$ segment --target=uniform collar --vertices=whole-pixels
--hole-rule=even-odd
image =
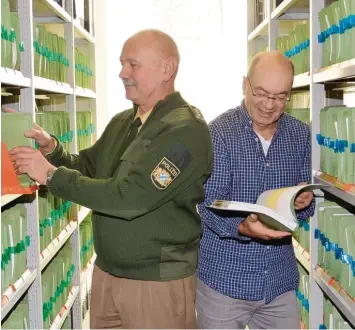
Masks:
[[[157,102],[154,107],[150,110],[150,114],[146,117],[152,118],[150,117],[154,117],[155,119],[159,119],[168,113],[175,110],[175,109],[183,107],[183,106],[188,104],[182,97],[180,93],[181,92],[174,92],[166,97],[166,98]],[[138,106],[134,103],[134,117],[138,116],[137,115],[138,110]]]

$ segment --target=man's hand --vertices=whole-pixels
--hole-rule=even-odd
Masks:
[[[16,174],[27,174],[31,178],[40,184],[45,185],[47,181],[48,174],[56,168],[48,162],[41,152],[30,147],[15,147],[9,151],[11,160],[13,164]]]
[[[265,225],[259,220],[257,215],[251,213],[244,221],[239,224],[238,229],[239,234],[249,237],[265,240],[280,239],[291,235],[291,233],[282,231],[278,231],[271,229]]]
[[[40,152],[45,156],[46,155],[54,150],[56,146],[56,142],[43,128],[38,125],[34,123],[34,128],[30,130],[25,131],[24,135],[28,138],[32,138],[33,139],[38,143]]]
[[[294,205],[295,210],[299,211],[307,207],[311,204],[313,197],[313,192],[303,192],[297,196],[295,200]],[[301,182],[298,186],[308,184],[305,182]]]

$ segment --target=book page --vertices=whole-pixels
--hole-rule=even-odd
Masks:
[[[210,207],[216,209],[232,211],[238,213],[242,212],[250,214],[257,214],[260,221],[261,221],[272,229],[286,231],[295,231],[298,227],[298,221],[294,207],[294,202],[297,195],[302,192],[309,191],[326,187],[326,185],[316,184],[309,184],[307,185],[290,187],[265,191],[259,197],[256,204],[231,201],[216,200]],[[234,216],[241,216],[239,213]]]

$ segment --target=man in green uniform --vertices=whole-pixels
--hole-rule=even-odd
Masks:
[[[46,184],[53,195],[93,209],[94,244],[97,255],[92,287],[91,328],[195,328],[195,274],[201,226],[196,204],[204,198],[203,182],[210,175],[212,164],[212,146],[208,128],[199,110],[189,105],[174,88],[174,81],[179,67],[179,53],[175,43],[171,37],[157,30],[145,30],[134,35],[124,44],[120,60],[122,65],[120,76],[126,88],[126,97],[133,102],[134,107],[118,114],[113,118],[98,141],[91,147],[75,155],[69,154],[55,137],[49,135],[38,126],[25,135],[36,140],[40,147],[39,151],[25,147],[14,148],[10,153],[17,173],[25,173],[41,184]]]

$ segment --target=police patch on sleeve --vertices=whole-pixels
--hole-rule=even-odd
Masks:
[[[165,156],[160,162],[154,169],[151,174],[151,179],[153,183],[158,189],[163,190],[167,188],[179,175],[181,172],[179,168],[172,162],[167,158]]]

